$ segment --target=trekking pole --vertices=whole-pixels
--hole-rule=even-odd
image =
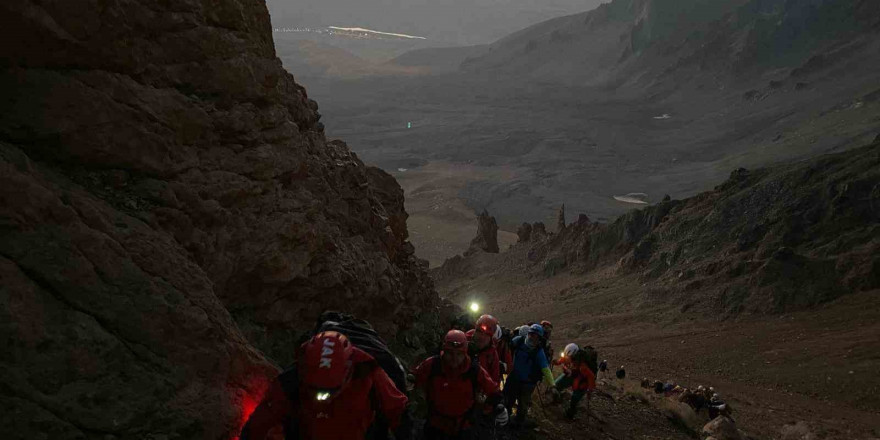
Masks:
[[[592,391],[588,391],[587,394],[587,401],[586,416],[587,414],[586,420],[587,424],[590,425],[590,420],[592,416],[591,411],[591,403]]]

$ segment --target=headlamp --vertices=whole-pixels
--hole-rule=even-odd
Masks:
[[[321,401],[325,401],[329,399],[330,395],[330,393],[328,392],[318,392],[316,395],[316,400]]]
[[[470,305],[470,310],[475,313],[478,312],[480,307],[478,303],[474,302],[473,301]]]

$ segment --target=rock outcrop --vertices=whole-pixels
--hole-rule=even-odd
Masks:
[[[719,440],[742,440],[742,436],[732,420],[723,416],[719,416],[704,425],[702,429],[702,433],[712,439]]]
[[[408,241],[402,191],[390,175],[365,165],[340,141],[326,141],[316,104],[276,59],[266,4],[239,0],[162,2],[153,0],[112,2],[98,6],[83,0],[51,3],[17,0],[0,4],[0,27],[22,44],[4,45],[0,65],[0,307],[3,318],[0,337],[7,342],[2,359],[1,438],[232,438],[278,366],[292,361],[295,337],[325,308],[339,308],[369,320],[396,345],[437,323],[439,302],[426,273],[427,265],[416,258]]]
[[[523,224],[518,227],[517,232],[518,239],[518,243],[524,243],[530,241],[532,233],[532,225],[524,222]]]
[[[532,224],[532,231],[531,236],[533,241],[538,241],[546,239],[548,235],[546,228],[543,222],[536,222]]]
[[[562,233],[566,229],[565,210],[565,205],[563,204],[560,208],[558,212],[557,219],[557,233]]]
[[[499,253],[499,248],[497,238],[498,227],[495,218],[491,216],[485,209],[477,218],[478,226],[477,235],[472,241],[468,250],[465,255],[478,251],[490,253]]]

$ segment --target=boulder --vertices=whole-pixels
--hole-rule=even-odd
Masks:
[[[518,239],[518,243],[522,243],[530,241],[532,232],[532,225],[524,222],[517,230]]]
[[[590,220],[588,216],[582,213],[583,214],[579,214],[576,224],[576,226],[582,226],[590,224]]]
[[[537,241],[545,239],[548,235],[545,226],[543,222],[536,222],[532,224],[532,231],[531,236],[533,240]]]
[[[714,438],[718,440],[742,440],[742,437],[735,424],[731,419],[723,416],[719,416],[707,423],[702,430],[703,434]]]

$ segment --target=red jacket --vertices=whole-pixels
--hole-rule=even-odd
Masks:
[[[442,362],[441,357],[431,357],[420,364],[415,370],[416,386],[424,390],[429,401],[430,412],[427,423],[436,428],[453,436],[460,430],[470,426],[468,416],[475,403],[475,399],[473,382],[465,375],[472,366],[468,357],[457,370],[450,370],[445,364],[441,366],[441,373],[432,377],[431,373],[435,362]],[[499,384],[492,380],[484,368],[479,367],[476,377],[478,390],[489,396],[500,394]]]
[[[331,399],[325,402],[317,401],[311,390],[304,386],[299,386],[299,398],[293,403],[287,396],[279,380],[275,380],[261,403],[250,417],[241,434],[241,440],[263,440],[272,429],[282,424],[286,419],[291,418],[296,421],[299,428],[299,438],[306,440],[328,440],[363,439],[367,430],[374,420],[376,412],[381,412],[388,421],[391,429],[396,428],[405,409],[407,397],[398,390],[382,368],[378,366],[370,355],[357,348],[353,348],[352,360],[354,369],[365,373],[353,375],[350,382]],[[380,408],[373,408],[370,395],[372,388]]]
[[[570,373],[574,375],[574,380],[571,388],[574,390],[593,391],[596,387],[595,380],[595,375],[586,364],[578,362],[572,365]]]
[[[479,365],[484,368],[492,380],[498,383],[501,381],[501,376],[498,352],[494,343],[493,342],[481,351],[474,353],[476,354]]]

